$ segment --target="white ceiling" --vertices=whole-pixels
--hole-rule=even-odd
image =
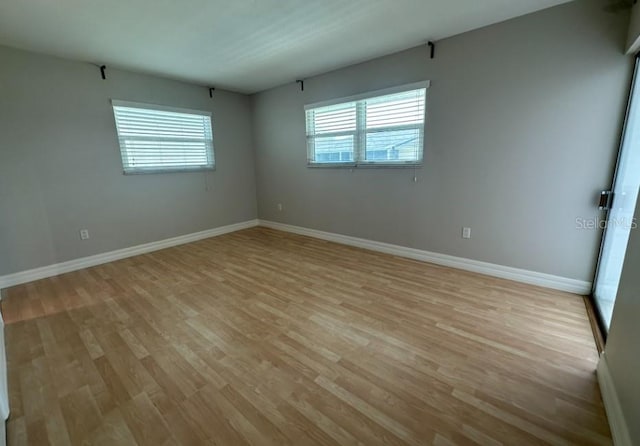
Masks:
[[[0,44],[64,57],[166,76],[241,92],[250,93],[425,43],[429,39],[436,40],[569,1],[567,0],[106,0],[1,0],[0,5]]]

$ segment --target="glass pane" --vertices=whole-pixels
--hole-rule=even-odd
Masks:
[[[314,161],[317,163],[329,163],[350,162],[354,161],[354,135],[342,135],[340,136],[330,136],[324,137],[318,136],[314,138]]]
[[[630,232],[636,225],[633,217],[640,184],[640,89],[637,65],[636,75],[632,92],[630,105],[626,119],[624,133],[615,178],[613,191],[614,195],[612,207],[607,217],[604,239],[598,266],[594,295],[598,309],[607,330],[610,324]]]
[[[365,101],[366,105],[366,128],[369,129],[416,124],[423,124],[424,120],[425,106],[425,99],[426,89],[419,89],[410,91],[368,99]]]
[[[420,129],[405,129],[401,130],[391,130],[366,133],[366,150],[365,157],[367,161],[387,161],[391,162],[414,161],[419,161],[422,149],[421,138],[421,133]]]
[[[307,112],[307,125],[311,127],[307,129],[308,135],[316,135],[324,133],[331,133],[356,131],[356,106],[355,102],[352,102],[314,109]]]
[[[114,105],[114,113],[121,150],[124,172],[146,172],[185,169],[212,168],[214,163],[211,121],[209,116],[151,109],[119,106]]]

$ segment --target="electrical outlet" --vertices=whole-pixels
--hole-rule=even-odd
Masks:
[[[278,203],[277,206],[278,211],[281,211],[279,212],[283,211],[283,207],[282,203]]]
[[[81,229],[80,232],[80,236],[81,240],[86,240],[90,238],[89,230],[87,229]]]
[[[463,227],[462,230],[462,238],[466,239],[470,239],[471,237],[471,228],[469,227]]]

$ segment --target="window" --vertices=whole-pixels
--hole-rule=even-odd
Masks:
[[[211,112],[188,110],[152,105],[126,102],[113,100],[112,102],[119,141],[124,174],[182,171],[194,171],[214,168],[213,137],[211,123]]]
[[[430,84],[426,81],[397,88],[359,96],[322,103],[305,106],[308,161],[310,166],[357,166],[361,165],[380,166],[412,166],[421,164],[423,156],[426,91]]]

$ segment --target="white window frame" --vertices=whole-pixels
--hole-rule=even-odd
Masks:
[[[307,120],[307,111],[322,107],[360,101],[403,92],[420,89],[425,89],[425,110],[422,124],[410,124],[404,128],[420,128],[420,149],[417,160],[403,161],[367,161],[365,156],[366,146],[364,139],[366,135],[366,126],[362,127],[364,111],[362,106],[357,105],[356,112],[356,131],[347,133],[354,133],[354,161],[338,162],[315,162],[315,149],[312,140],[316,135],[310,135],[306,131],[307,147],[307,166],[314,168],[351,168],[358,167],[381,168],[399,168],[406,167],[413,168],[422,166],[424,157],[425,141],[425,129],[427,120],[428,100],[428,95],[430,84],[429,80],[368,92],[361,94],[308,104],[304,106],[305,116],[305,128],[310,129]],[[389,128],[397,129],[397,126]]]
[[[213,125],[211,119],[212,113],[207,111],[145,103],[127,101],[112,99],[111,103],[114,115],[115,124],[118,137],[123,172],[125,175],[136,174],[151,174],[162,173],[185,172],[212,171],[216,167],[213,140]],[[205,140],[205,150],[207,158],[207,165],[187,165],[172,167],[161,166],[153,167],[136,168],[129,165],[127,151],[124,141],[125,138],[121,136],[117,120],[115,107],[124,107],[180,113],[200,116],[208,118],[209,125],[208,129],[212,138]]]

